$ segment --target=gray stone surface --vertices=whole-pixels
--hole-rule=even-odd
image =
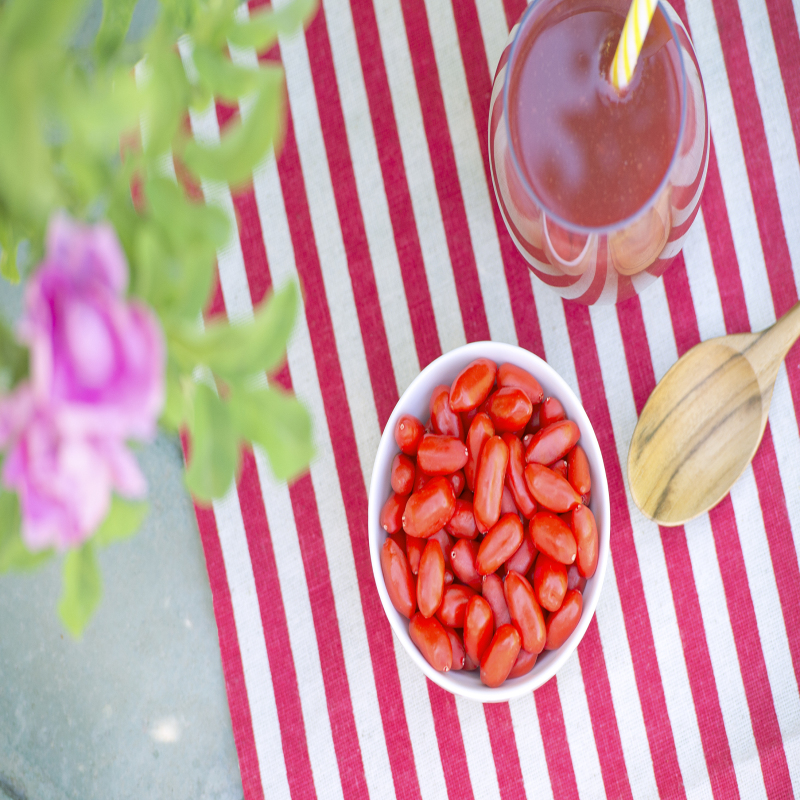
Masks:
[[[61,589],[61,562],[59,558],[37,573],[0,575],[0,800],[240,800],[243,794],[221,666],[218,638],[207,573],[193,509],[182,481],[182,458],[177,441],[163,435],[137,454],[150,486],[150,512],[141,531],[129,541],[101,550],[99,557],[104,583],[104,600],[80,641],[74,641],[61,627],[55,608]],[[22,291],[0,279],[0,317],[12,321],[21,313]],[[141,38],[158,12],[156,0],[141,0],[136,9],[129,39]],[[102,0],[95,0],[81,32],[90,36],[99,24]]]
[[[150,485],[151,511],[140,534],[99,552],[104,584],[103,603],[79,642],[63,631],[54,609],[61,590],[60,561],[53,562],[37,574],[0,576],[0,798],[35,800],[102,800],[119,799],[234,800],[243,796],[226,697],[208,579],[193,510],[182,483],[181,457],[177,442],[163,436],[139,454]]]
[[[137,453],[150,487],[150,512],[141,531],[131,539],[99,551],[105,593],[99,610],[79,642],[62,630],[55,608],[61,591],[61,559],[56,559],[37,573],[0,575],[0,800],[239,800],[243,794],[221,666],[218,638],[206,568],[192,505],[183,484],[181,454],[177,440],[162,435]],[[0,279],[0,316],[9,321],[19,316],[22,303],[22,291]]]

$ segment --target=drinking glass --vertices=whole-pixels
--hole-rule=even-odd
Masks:
[[[533,41],[550,22],[550,14],[557,10],[558,18],[597,9],[610,10],[625,18],[630,0],[533,0],[511,31],[495,72],[490,104],[489,127],[489,157],[494,190],[504,220],[513,241],[535,275],[563,297],[585,303],[617,303],[635,295],[663,274],[680,250],[697,212],[705,181],[710,143],[706,102],[699,66],[690,37],[675,11],[663,0],[657,5],[670,33],[654,43],[646,40],[643,52],[666,46],[679,96],[680,117],[676,141],[666,171],[654,192],[623,219],[614,219],[601,225],[581,224],[550,208],[536,191],[526,169],[519,136],[512,133],[519,121],[511,118],[520,106],[520,89],[516,87],[514,103],[510,101],[510,83],[520,80],[522,66]],[[537,126],[535,113],[525,123]]]

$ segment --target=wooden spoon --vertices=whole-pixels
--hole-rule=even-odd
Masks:
[[[760,333],[744,333],[714,338],[698,344],[676,362],[658,384],[645,405],[633,435],[628,455],[628,471],[630,490],[634,500],[644,514],[666,527],[679,525],[705,512],[722,500],[753,458],[764,432],[774,385],[779,367],[793,343],[800,337],[800,306],[799,302],[771,327]]]

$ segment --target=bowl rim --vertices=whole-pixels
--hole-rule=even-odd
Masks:
[[[504,702],[529,693],[550,680],[574,652],[593,618],[604,581],[610,550],[610,501],[606,472],[599,443],[581,402],[569,385],[548,363],[524,348],[502,342],[480,341],[470,343],[444,353],[421,370],[400,397],[385,426],[377,449],[370,482],[368,504],[368,532],[370,555],[375,583],[387,619],[406,652],[427,677],[446,691],[481,703]],[[439,672],[428,663],[410,639],[407,619],[394,608],[388,595],[380,563],[380,550],[387,535],[379,523],[380,511],[391,490],[388,479],[391,461],[399,450],[394,439],[394,429],[398,419],[418,395],[423,395],[426,405],[434,387],[445,383],[449,385],[467,364],[479,357],[491,358],[496,364],[512,363],[530,372],[545,388],[545,396],[553,395],[563,404],[568,417],[577,423],[581,432],[580,441],[590,463],[592,482],[591,507],[596,518],[599,538],[597,568],[593,577],[587,581],[582,616],[575,630],[558,650],[548,652],[545,662],[538,660],[533,670],[525,676],[509,680],[495,689],[482,684],[476,672]]]

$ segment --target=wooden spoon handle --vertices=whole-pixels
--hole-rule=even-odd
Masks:
[[[779,368],[791,347],[800,336],[800,301],[764,332],[746,350],[745,355],[752,365],[758,377],[759,384],[763,392],[768,389],[771,393],[771,386],[774,382]]]

